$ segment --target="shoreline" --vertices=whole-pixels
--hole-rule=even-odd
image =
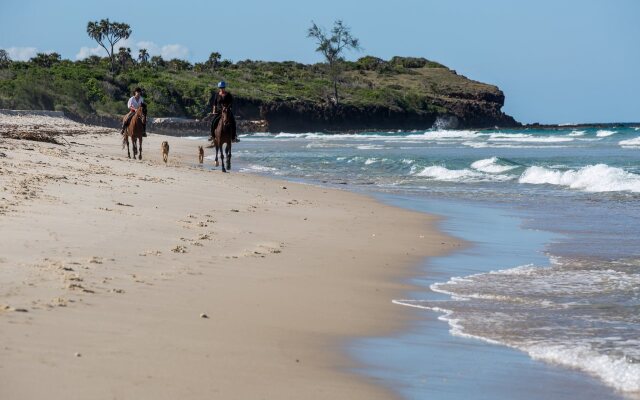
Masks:
[[[439,255],[455,247],[457,242],[436,230],[436,217],[384,205],[365,195],[233,172],[227,175],[195,166],[197,145],[189,140],[151,134],[144,142],[143,162],[124,159],[117,135],[74,135],[71,146],[3,139],[2,181],[8,180],[0,222],[3,232],[12,232],[2,243],[0,310],[0,335],[4,340],[0,370],[0,393],[11,398],[70,398],[70,387],[76,397],[161,398],[199,398],[204,395],[226,398],[266,397],[343,398],[387,398],[395,396],[372,380],[351,371],[358,363],[343,353],[341,343],[354,337],[383,335],[399,331],[414,318],[410,312],[392,304],[391,299],[409,290],[408,280],[423,257]],[[161,165],[159,143],[166,138],[171,144],[169,167]]]
[[[419,399],[427,396],[436,400],[469,398],[469,394],[482,387],[482,397],[500,400],[510,400],[516,392],[521,400],[548,398],[567,400],[578,398],[594,400],[608,399],[612,400],[635,399],[638,394],[622,392],[608,385],[597,376],[584,370],[534,357],[522,349],[485,337],[470,335],[456,319],[451,319],[445,304],[439,309],[433,309],[434,301],[449,301],[450,295],[431,290],[432,284],[495,270],[512,268],[528,264],[543,265],[549,260],[542,250],[547,243],[557,237],[555,233],[522,227],[524,215],[511,209],[460,201],[455,202],[430,199],[421,201],[410,195],[394,194],[381,194],[377,198],[386,204],[441,216],[440,230],[467,244],[454,252],[435,257],[429,257],[412,281],[418,287],[398,302],[415,311],[419,317],[414,324],[399,334],[358,340],[353,347],[353,355],[368,365],[364,372],[397,389],[405,399]],[[484,227],[493,222],[502,228],[488,233]],[[437,363],[423,362],[438,359]]]

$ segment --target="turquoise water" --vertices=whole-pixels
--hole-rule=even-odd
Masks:
[[[640,397],[640,171],[640,129],[634,127],[574,130],[428,131],[372,133],[354,135],[298,134],[257,134],[244,136],[234,152],[234,162],[243,170],[405,199],[402,206],[430,211],[433,204],[460,204],[452,219],[466,212],[492,214],[489,209],[517,215],[523,229],[513,230],[497,216],[485,220],[485,239],[501,243],[494,235],[506,236],[512,258],[497,259],[497,249],[481,251],[482,243],[475,239],[478,258],[475,265],[448,262],[442,273],[421,280],[425,290],[398,301],[399,305],[423,308],[425,319],[446,328],[453,337],[514,349],[542,365],[565,368],[589,378],[574,384],[588,388],[592,379],[610,390],[609,396]],[[389,377],[392,386],[412,389],[399,390],[409,398],[430,398],[443,389],[433,385],[415,387]],[[527,232],[547,232],[549,236],[539,246],[527,247]],[[460,237],[474,233],[470,222]],[[396,376],[408,376],[407,369]],[[585,393],[600,393],[586,388]]]

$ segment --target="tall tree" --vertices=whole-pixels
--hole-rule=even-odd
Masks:
[[[127,69],[126,68],[128,63],[133,63],[133,59],[131,55],[131,50],[130,48],[120,47],[117,56],[118,61],[123,71]]]
[[[150,56],[147,50],[148,49],[141,48],[143,49],[139,49],[138,60],[139,63],[142,64],[147,64],[149,60]]]
[[[11,59],[7,51],[3,49],[0,49],[0,68],[8,68],[11,63]]]
[[[206,63],[207,67],[213,71],[217,67],[219,63],[221,58],[221,54],[218,52],[212,52],[209,57]]]
[[[120,40],[129,38],[132,32],[129,25],[125,23],[112,22],[107,19],[103,19],[99,21],[90,21],[87,25],[87,33],[89,37],[96,41],[100,46],[104,48],[111,61],[111,72],[113,73],[115,69],[115,61],[114,47]]]
[[[345,25],[342,20],[336,20],[329,34],[322,28],[318,27],[316,23],[312,21],[312,25],[308,30],[307,37],[315,39],[318,46],[315,50],[324,56],[329,68],[329,75],[333,84],[335,105],[339,105],[338,83],[341,73],[342,62],[345,60],[342,55],[345,50],[360,50],[359,40],[351,35],[350,28]]]

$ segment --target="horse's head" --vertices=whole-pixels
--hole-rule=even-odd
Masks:
[[[147,107],[146,103],[142,103],[138,109],[136,111],[136,116],[140,118],[143,123],[146,124],[147,112]]]
[[[221,122],[219,122],[223,125],[226,125],[229,121],[229,111],[230,111],[228,106],[224,106],[222,107],[221,118]]]

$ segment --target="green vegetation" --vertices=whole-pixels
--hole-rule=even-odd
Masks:
[[[326,107],[337,107],[332,99],[334,92],[332,77],[327,72],[327,64],[306,65],[295,62],[270,62],[246,60],[234,63],[222,59],[219,53],[213,53],[206,62],[193,65],[183,60],[163,60],[160,56],[149,57],[145,52],[134,59],[126,48],[116,54],[116,71],[111,74],[111,58],[90,57],[81,61],[61,60],[58,54],[40,54],[28,62],[5,61],[0,68],[0,108],[58,110],[85,116],[89,114],[106,115],[120,115],[126,113],[126,102],[134,87],[141,86],[144,90],[150,113],[153,117],[170,116],[201,118],[210,111],[210,103],[217,81],[225,79],[237,100],[257,104],[277,102],[303,102]],[[388,61],[367,55],[354,62],[342,62],[340,104],[358,106],[380,106],[408,112],[445,112],[441,99],[487,99],[487,95],[501,97],[501,92],[494,86],[472,81],[437,63],[421,58],[395,57]]]

